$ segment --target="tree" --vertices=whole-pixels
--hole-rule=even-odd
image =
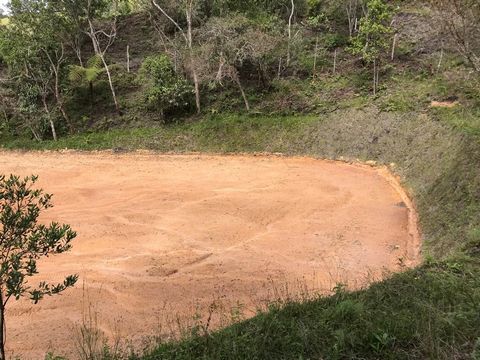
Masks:
[[[199,0],[181,0],[178,5],[185,15],[186,29],[180,25],[180,23],[174,19],[171,15],[167,13],[166,8],[163,4],[156,0],[152,0],[152,4],[180,33],[184,41],[184,43],[188,53],[188,62],[187,67],[190,71],[194,84],[197,113],[201,113],[200,86],[200,82],[194,60],[193,45],[193,21],[198,9],[199,4]]]
[[[237,86],[242,97],[246,110],[250,111],[250,105],[242,81],[240,73],[245,64],[251,67],[249,71],[256,68],[260,80],[265,86],[268,65],[273,65],[277,57],[279,49],[285,49],[281,46],[284,40],[283,33],[265,30],[261,25],[239,14],[222,17],[213,17],[199,29],[198,37],[199,45],[196,49],[199,74],[202,80],[223,85],[223,80],[232,82]]]
[[[6,338],[5,313],[6,307],[10,299],[19,299],[23,297],[29,297],[35,304],[45,297],[58,294],[75,284],[78,279],[78,275],[68,275],[62,283],[52,285],[46,282],[40,282],[35,288],[29,285],[27,279],[37,274],[37,262],[40,258],[67,252],[71,247],[71,241],[76,237],[76,233],[67,225],[61,225],[55,222],[48,225],[38,224],[38,219],[42,210],[52,207],[50,194],[44,194],[43,190],[32,188],[37,180],[37,176],[31,176],[21,179],[17,176],[11,175],[7,177],[3,175],[0,178],[0,360],[5,360],[5,342]]]
[[[114,85],[110,70],[106,58],[106,54],[108,50],[113,44],[117,36],[116,17],[112,19],[108,30],[97,28],[93,21],[98,8],[94,0],[87,0],[87,6],[85,10],[87,23],[87,29],[85,33],[91,40],[95,54],[101,59],[106,74],[117,113],[120,114],[120,106],[118,102]]]
[[[72,49],[78,59],[80,67],[84,65],[82,56],[83,44],[86,35],[84,31],[87,21],[87,17],[98,18],[108,11],[108,4],[106,0],[92,0],[88,5],[88,7],[84,6],[76,0],[44,0],[48,2],[48,6],[53,12],[61,16],[62,22],[58,24],[62,26],[60,33],[66,45]]]
[[[390,44],[389,40],[393,30],[391,24],[391,20],[393,16],[393,8],[383,0],[366,0],[366,15],[360,21],[357,35],[352,40],[351,50],[353,54],[360,54],[365,62],[373,64],[373,94],[376,95],[379,79],[379,62],[381,58],[382,51],[388,48]]]
[[[49,97],[53,98],[60,113],[71,130],[74,128],[66,111],[63,98],[61,83],[62,71],[66,64],[67,59],[62,32],[68,27],[63,25],[65,19],[58,14],[44,2],[29,0],[18,0],[11,3],[12,16],[8,27],[1,33],[0,47],[11,74],[20,81],[33,83],[37,86],[45,113],[49,120],[53,138],[57,139],[54,121],[47,103]]]
[[[480,2],[477,0],[430,0],[433,7],[439,11],[441,22],[446,32],[453,41],[458,51],[470,64],[477,72],[480,72]]]
[[[362,0],[345,0],[345,4],[344,4],[348,22],[349,36],[351,37],[357,29],[358,23],[359,12],[359,8],[362,4]]]

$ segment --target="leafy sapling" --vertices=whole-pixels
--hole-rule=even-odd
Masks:
[[[356,36],[352,38],[351,50],[352,54],[361,55],[363,60],[368,63],[373,65],[373,94],[376,95],[379,82],[379,77],[380,61],[382,53],[389,47],[391,35],[393,34],[392,21],[395,11],[393,7],[384,0],[367,0],[366,5],[367,13],[360,21],[358,32]]]
[[[38,220],[42,211],[53,206],[51,202],[52,195],[46,194],[40,189],[33,188],[38,178],[37,176],[30,176],[22,178],[12,175],[8,177],[0,174],[0,360],[5,360],[5,342],[6,338],[5,315],[6,306],[11,298],[18,300],[23,297],[29,297],[35,304],[45,297],[58,294],[75,284],[79,275],[68,275],[62,283],[52,285],[46,282],[41,282],[35,287],[28,285],[28,278],[37,274],[37,262],[40,258],[62,253],[70,250],[72,240],[76,237],[76,233],[67,225],[62,225],[54,222],[49,225],[38,224]]]

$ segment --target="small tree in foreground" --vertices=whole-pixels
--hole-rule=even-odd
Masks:
[[[5,342],[6,338],[5,323],[5,311],[7,303],[11,298],[18,299],[28,296],[35,304],[45,296],[57,294],[74,285],[78,279],[78,275],[71,275],[66,277],[63,283],[52,285],[42,281],[35,287],[28,286],[27,278],[37,274],[37,260],[50,255],[63,253],[71,248],[71,241],[76,237],[76,233],[72,231],[69,225],[61,225],[55,222],[48,225],[42,225],[37,223],[42,210],[52,207],[50,194],[44,194],[42,189],[32,189],[37,179],[36,175],[21,179],[15,175],[5,176],[0,174],[0,360],[5,360]]]

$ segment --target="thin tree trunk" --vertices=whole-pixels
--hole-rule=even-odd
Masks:
[[[250,111],[250,106],[244,90],[237,72],[234,69],[235,73],[234,78],[238,86],[242,96],[247,111]]]
[[[84,67],[82,57],[81,47],[81,43],[79,35],[77,35],[72,41],[70,45],[75,53],[81,67]]]
[[[127,45],[126,55],[127,59],[127,72],[130,73],[130,58],[129,45]]]
[[[393,40],[391,56],[391,60],[393,61],[395,57],[396,46],[397,46],[398,35],[397,32],[394,36]]]
[[[67,113],[64,108],[63,99],[60,92],[59,85],[59,71],[60,70],[56,69],[55,74],[55,91],[54,91],[57,104],[58,107],[69,128],[70,132],[73,132],[73,126],[69,117]]]
[[[117,113],[120,115],[121,113],[119,104],[117,100],[115,89],[113,83],[113,82],[109,68],[103,55],[104,54],[99,54],[100,56],[106,72],[110,88]]]
[[[191,74],[194,82],[196,106],[197,112],[198,115],[201,111],[200,81],[198,76],[193,59],[192,29],[192,21],[193,5],[195,0],[188,0],[185,5],[185,13],[187,21],[187,32],[185,33],[184,29],[180,25],[154,0],[152,0],[152,4],[177,28],[184,39],[189,52],[189,62]]]
[[[295,5],[294,0],[291,0],[292,8],[291,7],[291,12],[288,23],[288,36],[287,55],[287,68],[290,64],[291,58],[291,33],[292,21],[294,14],[295,9]]]
[[[358,4],[356,0],[351,0],[347,3],[346,7],[346,11],[348,20],[349,34],[351,38],[353,35],[354,30],[356,26],[356,16]]]
[[[28,127],[29,127],[35,139],[36,140],[40,142],[42,141],[41,137],[38,134],[34,129],[33,127],[29,125]]]
[[[3,291],[0,290],[0,360],[6,360],[5,350],[6,336],[5,312],[4,302],[3,301]]]
[[[197,114],[200,114],[201,110],[200,88],[200,86],[199,81],[197,73],[195,69],[192,69],[193,81],[194,79],[195,96],[196,104]]]
[[[376,59],[374,59],[373,64],[373,70],[374,74],[373,79],[373,93],[374,97],[376,94],[377,88],[377,72],[376,68],[377,64],[376,63]]]
[[[335,49],[334,54],[333,70],[333,74],[336,74],[337,62],[337,49]]]
[[[282,60],[282,58],[279,58],[278,68],[277,75],[277,80],[279,80],[281,76]]]
[[[52,132],[52,134],[54,141],[57,141],[57,136],[54,123],[51,117],[49,117],[49,121]]]
[[[442,45],[439,61],[437,67],[437,74],[440,70],[442,65],[444,54],[444,50],[443,43]]]
[[[45,96],[42,96],[42,100],[44,107],[44,109],[48,118],[49,123],[51,128],[53,140],[56,141],[57,141],[57,135],[54,123],[49,110],[47,102]]]
[[[116,110],[119,115],[121,115],[121,110],[117,98],[110,70],[107,63],[105,59],[105,53],[108,49],[113,43],[116,36],[116,29],[115,25],[116,19],[114,20],[111,33],[107,35],[108,39],[108,43],[104,47],[103,52],[101,49],[101,45],[91,19],[88,17],[89,31],[87,34],[91,39],[95,54],[99,56],[101,59],[108,79],[109,85]]]
[[[318,49],[318,37],[317,35],[316,40],[314,54],[313,74],[313,77],[316,77],[316,67],[317,63]]]
[[[191,1],[187,4],[186,10],[187,26],[187,43],[189,51],[190,61],[190,65],[192,73],[193,81],[194,81],[195,95],[197,114],[200,114],[201,110],[200,89],[199,79],[198,76],[193,59],[193,52],[192,29],[192,20],[193,4],[193,0],[189,0]]]
[[[73,126],[67,113],[65,110],[63,103],[63,99],[60,90],[59,82],[60,72],[60,67],[64,60],[64,48],[62,43],[62,48],[61,55],[56,57],[55,63],[52,58],[47,51],[45,51],[50,63],[51,69],[55,77],[54,84],[54,94],[57,105],[71,132],[73,131]]]

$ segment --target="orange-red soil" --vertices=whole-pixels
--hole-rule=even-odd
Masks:
[[[7,313],[8,349],[15,354],[30,358],[42,358],[47,351],[53,349],[58,353],[71,353],[75,347],[72,331],[89,309],[98,316],[98,325],[109,337],[118,332],[122,337],[135,339],[165,331],[165,319],[175,314],[191,316],[197,308],[203,310],[216,299],[227,308],[242,303],[247,316],[252,314],[256,306],[285,284],[291,284],[288,291],[292,295],[302,287],[326,292],[339,282],[358,287],[388,271],[398,271],[403,266],[415,265],[419,258],[419,243],[414,212],[408,198],[388,171],[364,166],[302,158],[263,156],[172,156],[136,153],[120,155],[101,153],[0,153],[0,173],[39,174],[39,185],[54,195],[54,208],[47,211],[42,220],[69,223],[78,233],[71,252],[41,260],[39,280],[61,281],[66,274],[79,273],[80,279],[78,285],[59,296],[47,298],[35,306],[25,300],[11,302]]]

